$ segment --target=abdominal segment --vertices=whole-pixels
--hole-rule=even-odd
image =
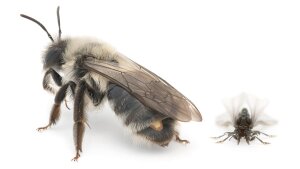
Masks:
[[[175,126],[175,120],[171,118],[167,117],[160,113],[147,107],[121,87],[115,84],[109,84],[107,93],[107,97],[113,110],[115,111],[116,115],[120,117],[123,121],[125,125],[129,127],[134,133],[154,143],[161,145],[167,145],[172,139],[176,133]]]

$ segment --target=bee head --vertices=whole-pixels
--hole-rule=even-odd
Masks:
[[[35,19],[26,15],[22,14],[20,16],[32,21],[39,25],[47,34],[47,35],[52,42],[52,43],[47,49],[45,53],[43,61],[44,65],[44,69],[54,68],[59,70],[64,63],[63,56],[64,52],[66,48],[67,42],[66,40],[61,40],[61,33],[60,18],[59,11],[60,7],[58,5],[57,10],[57,18],[59,30],[59,32],[57,40],[55,41],[51,35],[47,30],[45,27],[45,26]]]

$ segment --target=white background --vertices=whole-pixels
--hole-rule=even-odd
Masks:
[[[136,168],[244,168],[292,168],[299,168],[299,147],[300,93],[300,49],[300,1],[283,0],[221,1],[212,0],[208,1],[133,1],[83,1],[79,2],[67,1],[11,1],[0,3],[1,70],[0,153],[0,168],[105,168],[109,167]],[[41,55],[50,41],[40,27],[33,23],[20,17],[19,13],[23,13],[33,17],[42,22],[52,34],[57,34],[56,9],[57,5],[61,5],[61,20],[63,36],[91,36],[104,40],[129,57],[164,78],[194,102],[202,113],[203,123],[181,123],[181,136],[190,140],[191,144],[186,146],[172,142],[168,148],[138,146],[132,143],[130,136],[124,134],[122,125],[115,117],[112,111],[107,107],[97,113],[89,113],[89,123],[92,129],[87,129],[83,144],[83,153],[78,163],[69,161],[75,154],[72,135],[72,111],[63,108],[61,120],[56,126],[47,131],[39,133],[35,129],[46,124],[53,101],[53,96],[42,90],[42,68]],[[249,146],[243,141],[238,147],[234,140],[217,145],[210,137],[221,134],[224,130],[215,126],[215,117],[224,112],[222,99],[236,95],[242,92],[247,92],[269,100],[268,113],[279,121],[278,125],[264,131],[278,136],[268,140],[272,144],[265,146],[256,141]]]

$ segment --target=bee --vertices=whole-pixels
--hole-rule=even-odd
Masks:
[[[129,128],[133,134],[159,146],[167,146],[173,138],[178,142],[185,144],[189,142],[180,138],[179,133],[175,128],[178,121],[184,122],[193,121],[202,121],[202,117],[199,111],[192,102],[163,79],[144,67],[131,60],[104,42],[89,38],[62,38],[61,33],[59,7],[57,7],[58,34],[58,38],[54,40],[43,24],[31,17],[21,14],[21,17],[28,19],[36,23],[45,31],[52,42],[47,48],[43,56],[43,69],[46,71],[43,79],[43,87],[44,89],[55,93],[54,103],[50,115],[49,122],[46,126],[36,129],[39,131],[45,130],[54,125],[58,122],[60,115],[60,108],[62,103],[66,98],[68,90],[74,102],[73,109],[73,117],[74,123],[73,130],[76,155],[72,160],[77,161],[82,151],[82,145],[85,128],[87,124],[87,106],[89,102],[96,108],[106,99],[117,116],[121,118],[125,126]],[[53,81],[59,88],[56,92],[51,85]]]
[[[228,139],[234,138],[238,145],[243,137],[249,145],[251,140],[252,141],[256,139],[260,141],[261,143],[266,144],[270,144],[262,140],[258,135],[263,135],[269,137],[274,137],[273,135],[269,135],[265,133],[255,129],[258,125],[265,126],[275,125],[278,122],[264,113],[264,110],[267,105],[267,101],[262,99],[258,99],[257,97],[243,93],[240,95],[231,99],[224,100],[224,105],[227,111],[225,114],[223,114],[217,118],[217,125],[224,127],[230,127],[228,126],[234,127],[234,131],[230,132],[226,132],[222,135],[217,137],[212,137],[215,139],[222,139],[216,143],[222,143]]]

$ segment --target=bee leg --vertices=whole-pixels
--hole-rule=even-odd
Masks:
[[[62,84],[62,77],[54,70],[50,68],[50,69],[46,71],[43,79],[43,88],[48,91],[52,93],[55,93],[54,89],[49,85],[50,79],[50,75],[57,86],[61,86]]]
[[[65,98],[67,90],[69,86],[74,87],[75,83],[70,81],[70,82],[64,85],[60,88],[56,94],[54,101],[55,102],[53,106],[51,111],[48,125],[41,127],[36,130],[40,131],[45,130],[56,123],[58,120],[60,116],[60,107],[61,103]]]
[[[191,143],[187,140],[184,140],[180,138],[178,133],[176,133],[175,138],[176,142],[183,144],[188,144]]]
[[[78,88],[75,95],[74,106],[74,125],[73,129],[75,146],[76,154],[72,161],[76,161],[78,160],[80,156],[80,152],[82,152],[82,143],[84,134],[85,126],[85,122],[86,120],[84,110],[85,103],[84,100],[85,92],[87,88],[87,86],[86,82],[82,81],[79,84]]]
[[[94,106],[98,106],[101,102],[103,99],[105,95],[104,93],[100,91],[99,87],[98,87],[95,82],[91,77],[91,86],[87,84],[86,86],[87,88],[87,93],[89,97],[93,102]]]

